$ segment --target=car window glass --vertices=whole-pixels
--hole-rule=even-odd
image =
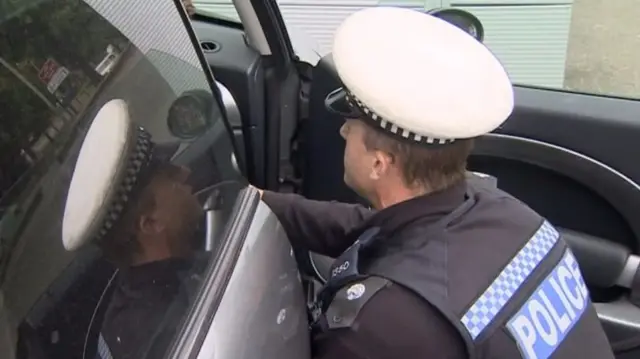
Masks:
[[[181,3],[167,0],[0,0],[0,354],[4,358],[95,358],[105,339],[115,353],[132,353],[130,357],[140,358],[143,351],[160,353],[179,329],[181,318],[199,287],[198,274],[214,255],[236,197],[245,184],[232,165],[233,147],[219,103],[186,29]],[[136,277],[125,277],[132,271],[133,260],[122,264],[106,258],[104,247],[95,243],[71,252],[64,249],[61,238],[62,219],[70,181],[82,142],[98,110],[113,98],[125,101],[132,120],[149,133],[163,159],[154,185],[165,189],[151,191],[153,213],[163,213],[157,223],[179,230],[186,202],[191,200],[203,202],[210,194],[216,199],[217,223],[206,244],[202,223],[195,221],[189,235],[182,239],[192,247],[184,262],[170,257],[158,266],[149,273],[137,271]],[[122,310],[131,315],[111,317],[109,333],[104,332],[104,319],[109,311]],[[123,238],[135,245],[138,233],[135,228]],[[149,285],[165,279],[165,293]],[[116,291],[133,290],[115,301]],[[161,192],[177,188],[182,192]],[[129,347],[117,347],[121,341]]]
[[[599,0],[570,0],[556,1],[538,0],[519,6],[469,6],[473,1],[452,2],[476,15],[483,22],[485,29],[485,42],[504,64],[515,84],[601,95],[636,98],[640,97],[640,82],[636,81],[640,68],[637,61],[640,57],[640,40],[637,35],[640,29],[635,20],[640,13],[637,2],[630,0],[613,1]]]
[[[640,26],[636,20],[640,14],[640,8],[636,0],[535,0],[531,1],[513,0],[494,0],[490,1],[472,0],[373,0],[369,1],[347,0],[340,1],[318,0],[276,0],[297,52],[303,52],[305,47],[311,47],[321,55],[330,53],[333,34],[339,24],[350,14],[363,8],[388,5],[401,6],[422,10],[427,10],[442,7],[457,7],[471,12],[481,20],[485,29],[485,43],[503,63],[514,83],[518,85],[623,97],[640,98],[640,61]],[[193,0],[198,9],[239,19],[230,0]]]
[[[220,18],[231,21],[240,22],[240,18],[236,10],[232,0],[193,0],[192,2],[198,14],[205,16],[212,17]]]

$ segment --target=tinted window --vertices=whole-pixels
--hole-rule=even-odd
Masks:
[[[0,0],[0,351],[2,358],[82,358],[86,349],[88,358],[95,357],[104,314],[113,294],[105,290],[117,267],[105,258],[102,248],[92,244],[75,251],[65,251],[61,241],[61,224],[68,188],[82,141],[97,111],[110,99],[123,99],[127,104],[133,121],[147,130],[172,163],[164,166],[162,172],[169,181],[180,177],[176,169],[190,169],[192,174],[181,179],[204,199],[209,193],[217,194],[218,231],[223,229],[236,195],[245,184],[232,166],[233,147],[218,104],[179,13],[181,9],[173,1],[126,0]],[[140,318],[166,318],[165,308],[175,301],[168,295],[164,302],[147,309],[144,302],[135,303],[145,313]],[[201,252],[204,264],[216,249],[216,241],[204,242],[204,236],[196,232],[193,245]],[[147,330],[144,326],[139,330],[134,327],[111,335],[111,339]],[[157,324],[178,327],[174,319]],[[159,335],[161,341],[170,341],[170,337]],[[124,272],[122,267],[111,284]]]

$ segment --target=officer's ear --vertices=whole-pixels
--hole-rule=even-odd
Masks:
[[[139,217],[138,225],[138,229],[142,234],[147,235],[155,235],[162,232],[165,228],[165,223],[156,219],[153,215],[153,213],[147,213],[149,214],[144,214]]]
[[[383,151],[377,150],[374,153],[372,170],[370,176],[371,180],[378,180],[390,172],[394,161],[393,155]]]

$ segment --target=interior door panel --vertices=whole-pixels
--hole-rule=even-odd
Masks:
[[[640,223],[637,212],[640,207],[640,167],[633,155],[640,135],[640,123],[636,115],[640,110],[640,102],[624,99],[601,97],[557,91],[517,87],[515,91],[515,111],[500,129],[479,139],[469,162],[469,170],[490,174],[498,178],[498,186],[523,201],[561,228],[574,251],[589,285],[593,301],[598,303],[599,312],[612,343],[627,343],[626,351],[620,351],[619,358],[629,354],[638,355],[640,351],[627,351],[640,346],[640,309],[628,300],[629,278],[633,278],[638,270],[638,255],[640,248]],[[305,196],[319,200],[336,200],[348,202],[363,202],[358,196],[344,185],[342,161],[344,142],[338,133],[343,120],[324,109],[324,98],[328,93],[341,85],[329,54],[314,69],[309,108],[310,115],[303,140],[305,158],[303,192]],[[329,263],[329,259],[313,255],[315,267],[321,273]]]
[[[264,162],[260,157],[263,152],[265,136],[264,132],[265,114],[264,110],[265,106],[263,59],[255,50],[248,46],[244,31],[236,25],[226,22],[221,23],[194,19],[192,25],[203,50],[204,56],[215,77],[228,91],[229,101],[236,102],[240,116],[231,116],[227,113],[238,147],[242,149],[239,153],[239,161],[244,164],[243,169],[247,177],[256,185],[260,185],[261,178],[260,174],[264,172]],[[221,90],[223,97],[225,97],[225,91]]]
[[[471,164],[476,169],[492,169],[494,173],[501,165],[512,164],[511,171],[523,166],[529,166],[540,174],[530,176],[537,183],[505,183],[511,192],[526,192],[521,199],[535,207],[542,207],[548,215],[552,215],[566,226],[613,239],[624,244],[631,249],[637,250],[638,243],[633,239],[639,237],[640,223],[634,221],[634,209],[640,202],[640,186],[622,173],[593,158],[575,151],[550,143],[518,136],[494,133],[485,136],[478,141]],[[550,189],[558,193],[553,202],[548,204],[549,196],[544,197],[539,195],[550,195]],[[558,179],[543,179],[545,172],[553,173]],[[518,173],[511,175],[505,175],[504,178],[518,177]],[[566,206],[577,207],[575,211],[568,211]],[[593,221],[585,222],[584,218],[594,217]],[[582,193],[578,193],[578,188],[583,189]],[[557,188],[561,186],[574,188]]]

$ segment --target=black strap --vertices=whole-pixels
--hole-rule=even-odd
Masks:
[[[310,328],[312,336],[316,336],[327,331],[331,330],[351,327],[357,318],[361,310],[373,296],[383,289],[391,285],[392,282],[382,277],[372,276],[366,277],[362,276],[343,286],[337,291],[325,310],[318,313]]]
[[[324,315],[328,330],[352,327],[362,309],[371,298],[381,290],[393,284],[388,280],[380,277],[372,276],[339,289]]]
[[[331,267],[330,276],[329,280],[325,284],[318,296],[318,303],[317,307],[324,312],[338,290],[349,283],[366,278],[360,274],[360,260],[359,256],[362,250],[366,249],[375,242],[380,231],[379,227],[374,227],[368,229],[361,234],[351,247],[345,251],[342,255],[335,260]]]

